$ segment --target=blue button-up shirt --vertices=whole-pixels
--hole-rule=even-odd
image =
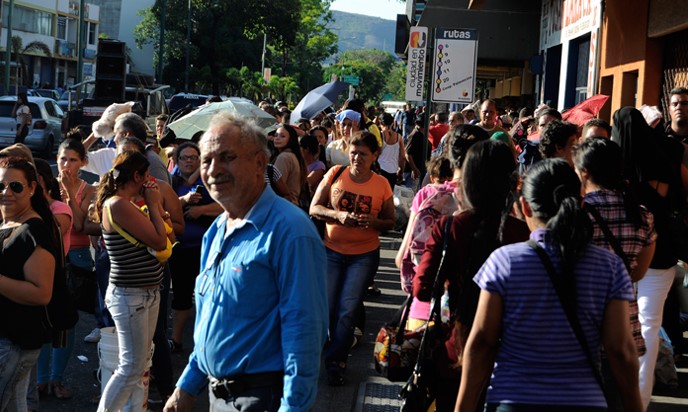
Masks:
[[[308,411],[316,398],[321,352],[327,332],[328,312],[326,289],[326,258],[323,244],[314,227],[303,212],[289,202],[279,197],[267,186],[259,199],[248,214],[243,225],[238,225],[226,233],[226,214],[219,216],[204,235],[201,253],[201,272],[196,281],[195,295],[197,312],[194,331],[195,345],[188,364],[178,382],[179,387],[192,394],[199,394],[208,383],[208,377],[223,378],[246,374],[280,371],[285,373],[283,394],[280,411]]]

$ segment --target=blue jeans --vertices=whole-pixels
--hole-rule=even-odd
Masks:
[[[327,257],[327,281],[329,312],[330,323],[329,328],[330,343],[325,356],[326,364],[337,363],[346,363],[349,351],[353,341],[353,331],[365,293],[378,268],[380,256],[379,248],[371,252],[357,255],[347,255],[336,252],[330,249],[326,249]]]
[[[0,410],[5,411],[18,411],[25,412],[27,409],[27,393],[31,371],[37,360],[40,351],[38,349],[32,350],[23,350],[6,338],[0,338]]]
[[[53,348],[51,343],[44,344],[41,349],[37,364],[37,384],[46,384],[50,382],[62,382],[65,369],[73,351],[75,336],[75,330],[71,329],[67,331],[67,342],[65,347],[59,348]],[[50,360],[52,356],[52,366],[50,369]]]
[[[110,285],[107,290],[105,303],[114,321],[118,340],[119,352],[118,366],[105,388],[98,407],[98,412],[111,411],[120,411],[131,398],[131,406],[144,405],[142,377],[147,368],[151,353],[152,342],[157,320],[160,296],[158,288],[127,288]]]
[[[279,410],[283,391],[282,385],[272,385],[272,386],[250,389],[243,392],[238,396],[227,399],[219,399],[214,396],[213,392],[209,388],[209,412],[276,412]]]
[[[156,377],[155,382],[159,393],[164,400],[171,395],[175,388],[173,377],[171,353],[167,335],[168,303],[170,284],[170,268],[168,262],[164,267],[164,276],[160,291],[160,300],[158,316],[153,339],[155,346],[152,363],[151,374]]]
[[[98,288],[98,292],[95,297],[96,301],[95,312],[95,316],[98,328],[102,328],[112,326],[114,325],[110,314],[105,306],[104,301],[109,282],[110,263],[108,253],[104,250],[96,252],[96,262],[95,260],[96,277]]]

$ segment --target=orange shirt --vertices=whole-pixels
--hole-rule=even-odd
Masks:
[[[343,172],[337,180],[332,185],[332,179],[338,168],[334,167],[328,171],[324,177],[331,185],[330,194],[330,204],[335,210],[351,212],[357,214],[371,214],[378,217],[384,202],[393,196],[389,183],[385,178],[374,173],[366,183],[357,183],[351,180],[348,170]],[[365,229],[357,227],[344,226],[338,223],[327,223],[324,241],[326,247],[339,253],[355,255],[371,252],[380,246],[379,231],[371,228]]]

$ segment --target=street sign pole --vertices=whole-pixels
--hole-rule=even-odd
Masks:
[[[432,90],[432,83],[428,80],[429,84],[425,101],[424,120],[423,118],[424,126],[423,155],[424,157],[428,153],[429,137],[429,122]],[[435,43],[436,32],[437,28],[430,31],[430,38],[427,44],[431,46]],[[433,69],[431,60],[430,59],[430,53],[426,53],[426,57],[428,61],[425,68],[429,71]],[[422,184],[423,176],[420,176],[416,190],[420,189]],[[424,76],[424,80],[431,79],[432,71]],[[429,159],[425,159],[426,162]]]

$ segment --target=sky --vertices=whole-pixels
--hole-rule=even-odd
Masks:
[[[396,20],[396,14],[405,14],[405,1],[401,2],[398,0],[334,0],[329,9],[352,13],[363,14],[378,17],[389,20]]]

